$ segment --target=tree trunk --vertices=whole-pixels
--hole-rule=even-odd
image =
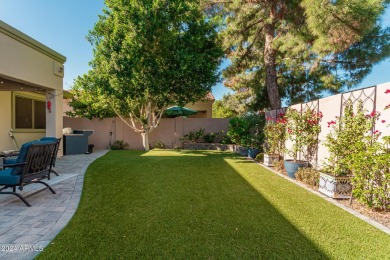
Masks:
[[[143,146],[145,151],[149,151],[149,133],[147,132],[143,133],[141,133],[142,138],[143,142]]]
[[[266,83],[268,98],[270,103],[271,109],[276,109],[281,107],[281,103],[279,94],[277,81],[276,62],[276,52],[272,45],[275,37],[275,28],[273,24],[267,24],[264,26],[265,32],[265,40],[264,55],[264,59],[266,70]]]

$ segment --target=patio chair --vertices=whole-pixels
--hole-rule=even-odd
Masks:
[[[55,163],[57,158],[58,151],[60,146],[61,138],[51,137],[44,137],[40,139],[40,141],[44,141],[55,142],[56,144],[55,150],[52,156],[51,168],[51,172],[52,172],[57,176],[59,176],[59,174],[52,168],[55,167]]]
[[[50,171],[52,159],[56,144],[52,142],[38,141],[27,144],[26,146],[28,146],[24,162],[21,162],[10,165],[6,165],[4,169],[0,171],[0,187],[0,194],[11,194],[16,196],[22,200],[29,208],[31,205],[22,195],[16,192],[16,186],[22,191],[24,186],[34,183],[40,183],[45,185],[55,195],[55,191],[49,185],[41,180],[46,179],[50,179]],[[13,191],[3,191],[11,187]]]
[[[24,143],[20,149],[18,154],[17,157],[10,155],[12,156],[8,157],[7,156],[2,158],[3,160],[3,167],[7,166],[8,165],[12,165],[20,163],[25,162],[25,160],[29,146],[33,143],[38,141],[36,140],[30,142]]]

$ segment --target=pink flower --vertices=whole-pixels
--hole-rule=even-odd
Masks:
[[[385,120],[381,120],[381,123],[385,123],[387,121]]]
[[[376,135],[381,135],[381,132],[377,130],[376,130],[372,133]]]
[[[328,124],[328,129],[331,125],[335,125],[336,123],[336,121],[332,121],[334,120],[331,121],[326,123]]]
[[[390,93],[390,89],[388,89],[385,91],[385,95],[386,94]]]

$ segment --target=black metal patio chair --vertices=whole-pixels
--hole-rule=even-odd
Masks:
[[[45,183],[42,179],[50,179],[52,157],[56,147],[56,142],[37,141],[29,144],[25,162],[21,162],[10,165],[4,165],[5,169],[0,171],[0,186],[4,186],[0,190],[0,194],[11,194],[18,197],[29,207],[32,205],[20,194],[15,191],[17,187],[22,191],[24,186],[34,183],[40,183],[48,187],[51,192],[55,195],[55,191],[51,188],[49,184]],[[10,188],[13,191],[3,191]]]

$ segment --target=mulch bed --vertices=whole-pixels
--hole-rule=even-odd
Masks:
[[[373,211],[373,210],[366,207],[366,206],[359,202],[354,199],[353,200],[352,205],[349,205],[349,199],[347,200],[337,200],[337,202],[338,202],[368,217],[385,226],[389,228],[390,228],[390,212],[385,212]]]

